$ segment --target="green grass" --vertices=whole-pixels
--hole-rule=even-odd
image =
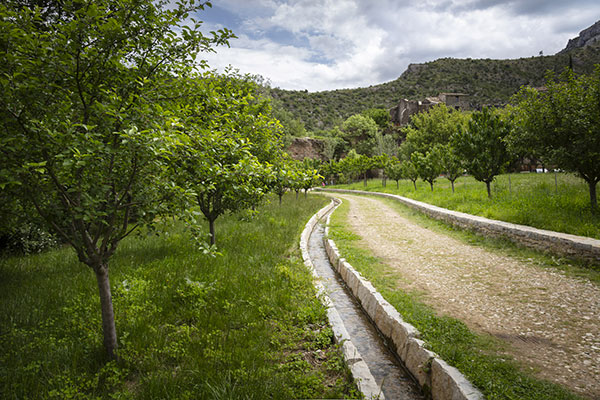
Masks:
[[[325,309],[316,298],[311,276],[300,260],[297,242],[304,225],[311,215],[328,201],[315,195],[297,200],[287,195],[281,208],[276,201],[260,209],[259,215],[249,220],[238,214],[217,220],[217,234],[220,256],[212,258],[195,249],[189,233],[179,223],[165,222],[163,235],[139,235],[124,240],[110,263],[111,281],[119,342],[119,362],[106,362],[102,344],[99,301],[94,275],[88,268],[78,263],[72,250],[65,248],[34,256],[0,258],[0,399],[47,399],[107,398],[124,399],[319,398],[359,397],[328,326]]]
[[[397,276],[391,277],[392,271],[379,259],[356,243],[361,238],[347,229],[348,203],[343,203],[331,217],[330,237],[334,240],[342,255],[375,286],[385,299],[395,307],[406,321],[415,326],[421,333],[421,338],[427,343],[427,347],[438,354],[447,362],[457,368],[490,399],[554,400],[580,398],[566,389],[554,384],[534,378],[531,369],[520,365],[503,354],[504,344],[491,336],[477,334],[469,330],[465,324],[458,320],[438,314],[430,307],[420,300],[420,293],[401,291],[394,286]],[[483,238],[467,232],[456,231],[440,222],[431,220],[404,206],[393,202],[403,215],[413,219],[431,229],[442,230],[466,242],[478,242],[494,251],[509,252],[527,258],[535,258],[541,265],[550,266],[553,262],[552,258],[524,249],[519,249],[507,242]],[[586,271],[575,266],[569,269]],[[588,271],[582,273],[587,276],[591,273],[600,274]]]
[[[557,175],[557,185],[555,185],[555,177],[553,173],[537,174],[510,174],[511,183],[509,187],[509,175],[497,176],[492,185],[492,199],[488,198],[484,183],[478,182],[471,177],[460,177],[455,184],[455,193],[452,193],[450,183],[446,178],[440,178],[436,181],[433,192],[429,189],[429,184],[421,181],[417,182],[416,192],[411,181],[401,180],[398,190],[395,181],[388,180],[386,187],[382,187],[380,179],[369,180],[366,189],[362,182],[333,186],[338,188],[384,192],[400,195],[449,209],[490,218],[544,229],[600,239],[600,213],[593,214],[590,207],[588,187],[583,180],[571,174],[561,173]]]

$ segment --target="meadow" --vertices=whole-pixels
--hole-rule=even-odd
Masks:
[[[433,192],[425,181],[417,181],[417,191],[410,180],[400,180],[398,187],[395,181],[389,180],[384,188],[381,179],[371,179],[365,187],[362,181],[349,184],[332,186],[337,188],[375,191],[396,194],[445,208],[493,219],[555,231],[600,239],[600,212],[593,213],[590,206],[588,186],[583,180],[570,173],[522,173],[498,175],[492,184],[492,198],[488,198],[485,185],[469,176],[460,177],[455,183],[455,190],[453,194],[449,180],[441,177],[435,182]]]
[[[311,275],[301,261],[298,248],[299,235],[310,216],[329,201],[319,196],[296,199],[287,194],[281,207],[275,200],[259,209],[257,215],[244,213],[225,216],[217,221],[218,255],[205,254],[195,243],[184,226],[176,221],[166,220],[159,224],[158,232],[142,232],[123,241],[110,263],[111,281],[119,345],[117,361],[107,362],[103,346],[98,291],[93,271],[78,262],[73,251],[66,247],[32,256],[13,256],[0,259],[0,399],[106,399],[219,399],[223,398],[252,399],[326,398],[359,397],[328,324],[325,310],[316,297]]]

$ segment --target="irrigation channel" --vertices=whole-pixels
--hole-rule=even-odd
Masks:
[[[324,245],[324,229],[323,221],[326,216],[315,226],[308,242],[308,253],[326,291],[338,312],[349,334],[351,340],[365,362],[386,399],[390,400],[415,399],[425,399],[420,389],[404,366],[388,348],[385,342],[341,278],[335,271],[328,258]]]

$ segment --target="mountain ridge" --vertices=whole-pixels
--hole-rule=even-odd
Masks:
[[[395,80],[363,88],[334,90],[318,92],[295,91],[272,88],[269,91],[275,105],[290,114],[293,118],[302,122],[307,130],[316,132],[332,128],[340,124],[351,115],[361,112],[369,108],[392,108],[403,98],[417,100],[436,95],[441,92],[457,92],[469,94],[472,108],[478,108],[484,105],[499,105],[506,104],[512,95],[524,85],[538,87],[544,85],[547,71],[557,74],[572,66],[574,73],[585,74],[593,72],[594,64],[600,63],[600,20],[590,27],[583,30],[578,37],[569,40],[565,48],[554,55],[512,59],[472,59],[442,58],[421,64],[410,64],[404,72]]]

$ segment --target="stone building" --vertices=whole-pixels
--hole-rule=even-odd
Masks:
[[[427,111],[437,104],[444,103],[450,108],[458,110],[468,110],[469,108],[468,95],[460,93],[441,93],[436,97],[428,97],[424,100],[415,101],[413,100],[401,99],[398,105],[390,109],[391,122],[397,126],[403,126],[409,124],[411,116],[417,113]]]

